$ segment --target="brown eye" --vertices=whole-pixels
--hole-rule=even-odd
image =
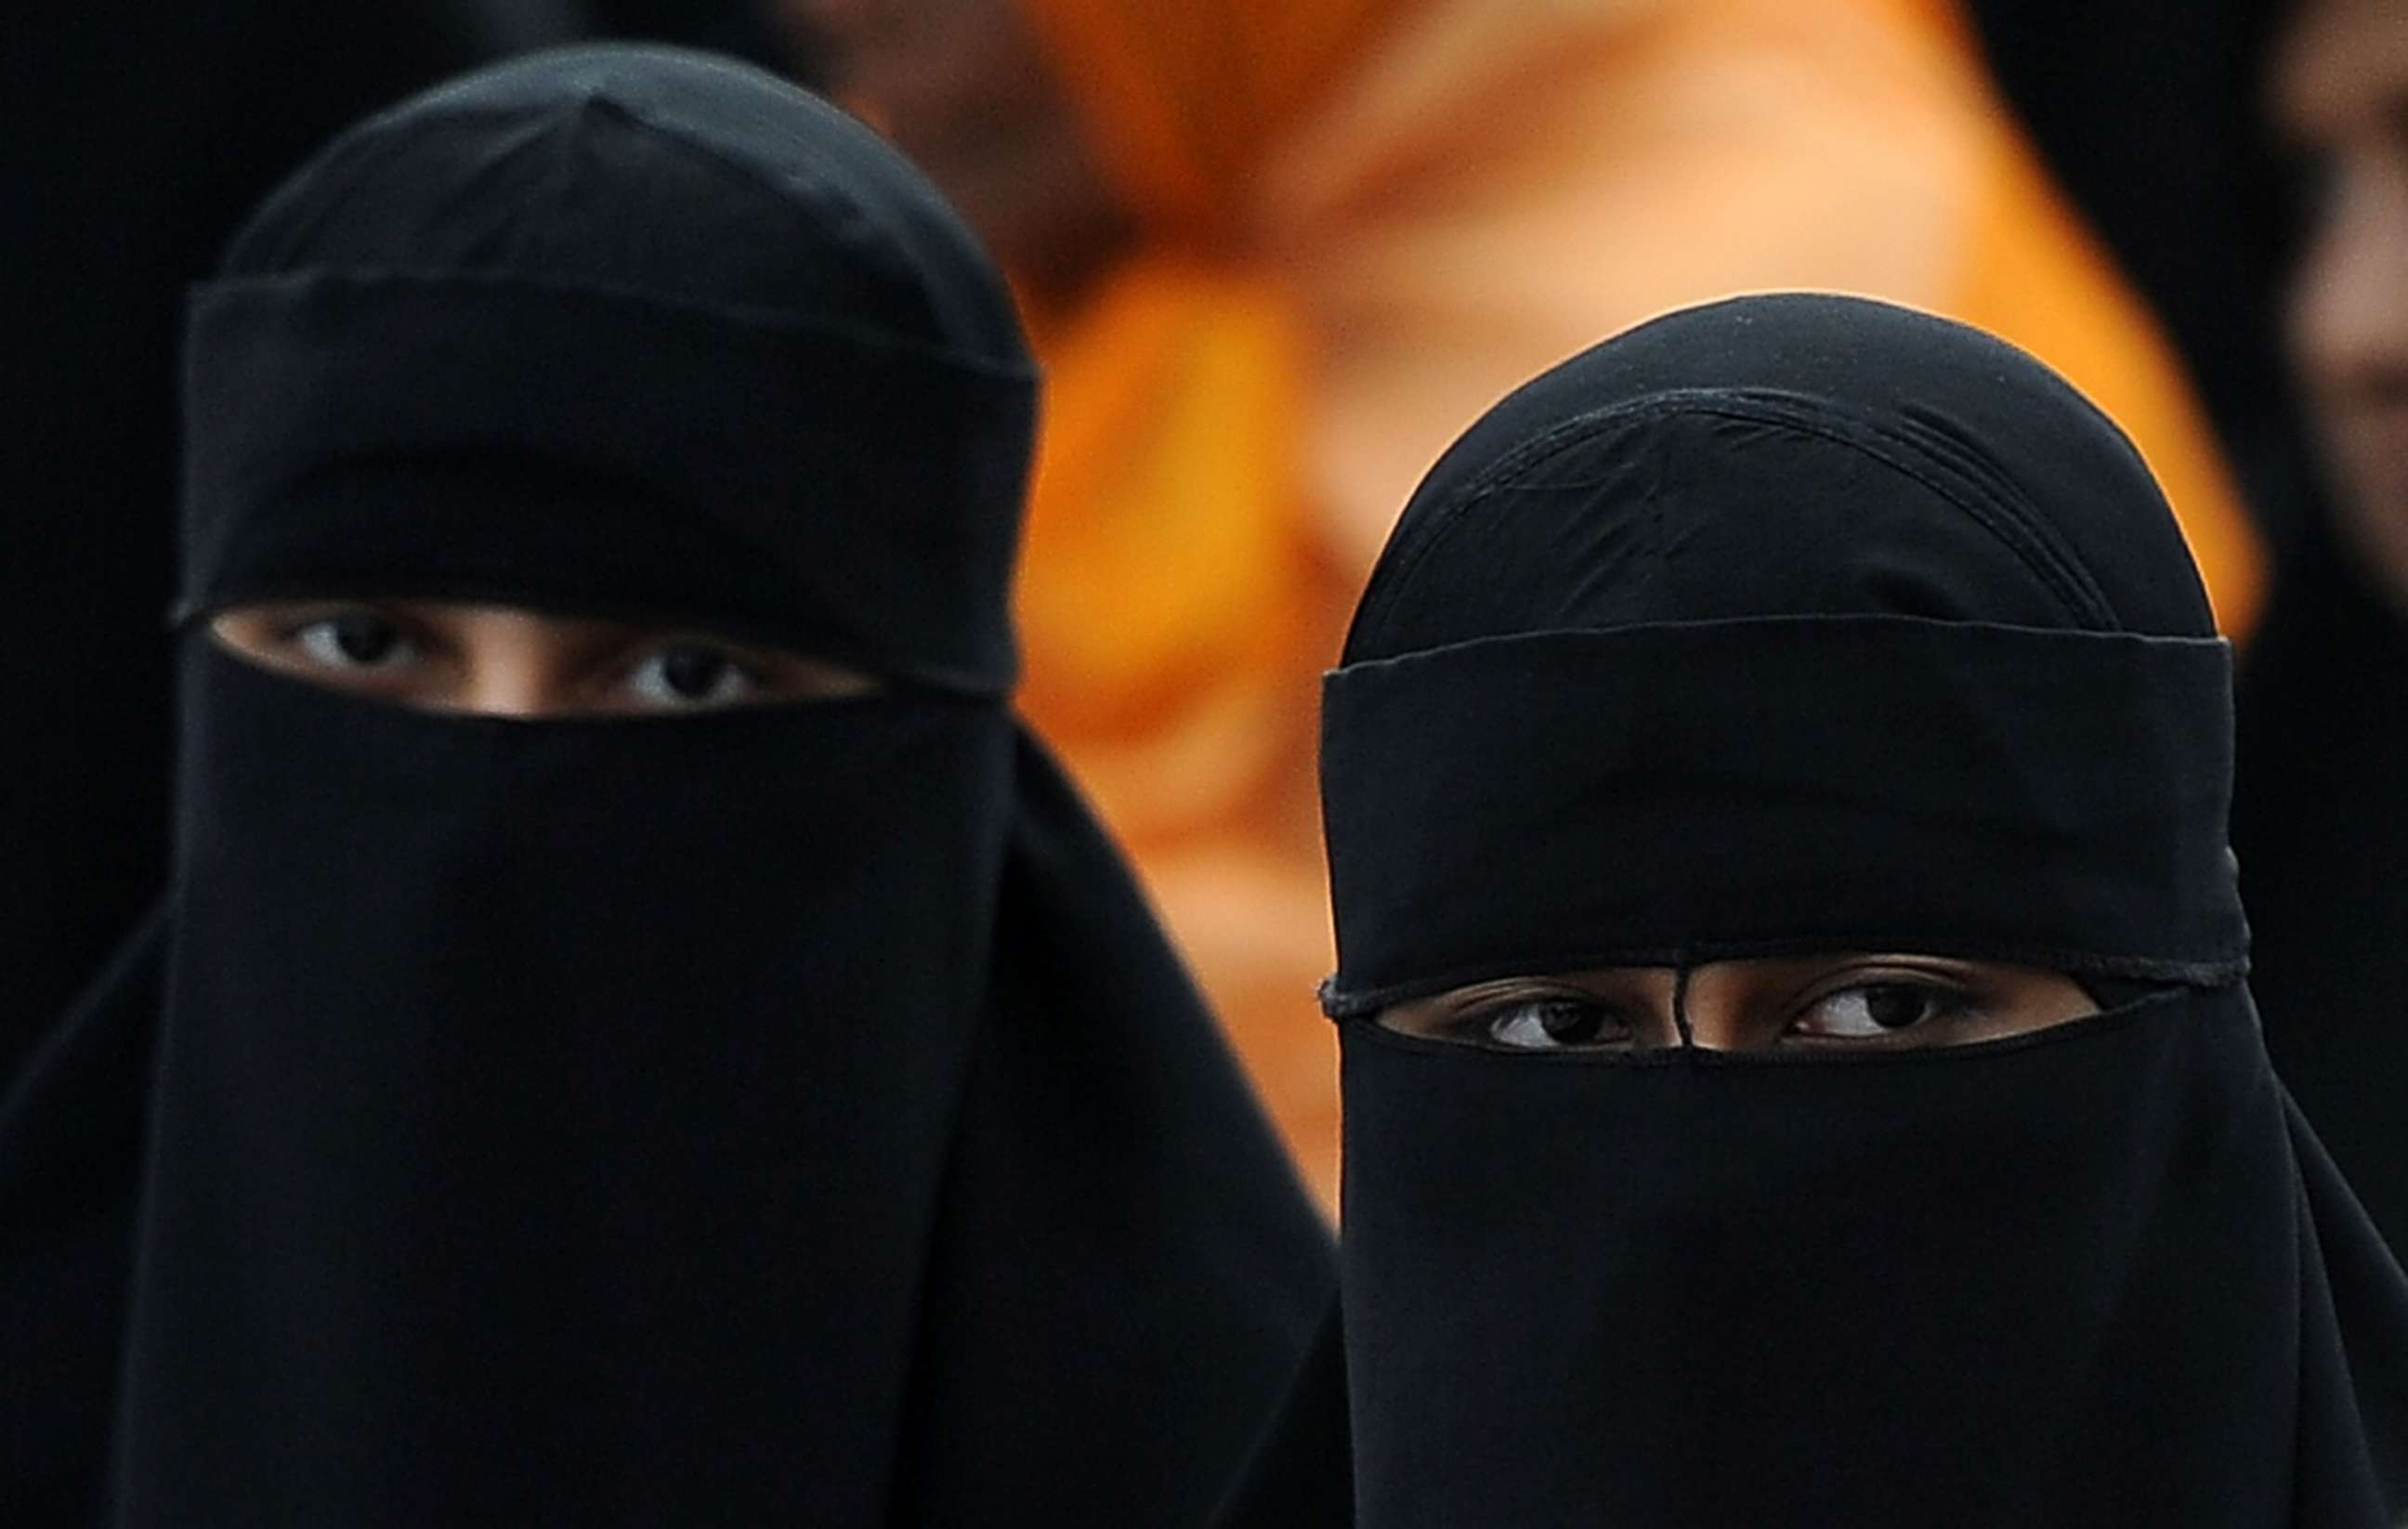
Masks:
[[[721,686],[733,666],[724,655],[700,649],[677,649],[663,654],[660,660],[660,671],[663,687],[681,698],[691,700],[707,699]]]
[[[1967,995],[1954,990],[1923,983],[1887,981],[1862,984],[1835,991],[1816,1000],[1792,1027],[1796,1034],[1833,1038],[1864,1039],[1897,1034],[1936,1019],[1965,1013],[1971,1005]]]
[[[369,609],[341,612],[307,622],[292,630],[291,640],[311,660],[333,668],[369,669],[389,667],[407,659],[415,650],[403,632],[392,622]]]
[[[629,672],[625,685],[644,706],[664,708],[694,707],[724,705],[743,699],[759,687],[752,671],[724,649],[699,642],[666,643],[643,655]]]
[[[1570,997],[1551,997],[1522,1002],[1490,1011],[1481,1022],[1481,1027],[1490,1044],[1516,1050],[1550,1050],[1612,1044],[1627,1039],[1626,1029],[1612,1011],[1597,1004]]]

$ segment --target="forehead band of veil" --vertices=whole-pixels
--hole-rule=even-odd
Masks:
[[[1484,638],[1341,667],[1325,681],[1323,779],[1340,964],[1323,1003],[1339,1019],[1476,980],[1539,972],[1814,951],[1895,950],[2024,962],[2073,974],[2219,985],[2245,973],[2247,935],[2224,829],[2231,758],[2229,645],[2221,639],[2037,629],[1878,614],[1675,622]]]
[[[186,571],[180,618],[250,601],[366,595],[493,600],[577,612],[682,620],[860,664],[884,676],[976,695],[1002,694],[1016,672],[1008,589],[1035,405],[1032,371],[820,320],[530,278],[320,270],[213,282],[194,291],[187,349]]]

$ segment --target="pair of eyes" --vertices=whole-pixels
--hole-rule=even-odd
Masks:
[[[1633,1045],[1646,1035],[1645,1018],[1598,994],[1569,991],[1522,993],[1479,1002],[1450,1017],[1441,1029],[1448,1039],[1494,1049],[1519,1051],[1614,1049]],[[1778,1032],[1783,1040],[1874,1042],[1970,1018],[1980,1011],[1980,998],[1968,989],[1935,979],[1885,977],[1813,993],[1794,1005]]]
[[[681,636],[642,643],[614,656],[611,687],[640,707],[652,709],[691,709],[733,705],[761,693],[766,681],[760,665],[734,645],[697,636]],[[435,655],[438,643],[398,619],[370,607],[348,607],[295,619],[278,627],[278,638],[308,662],[329,670],[361,675],[399,674]]]

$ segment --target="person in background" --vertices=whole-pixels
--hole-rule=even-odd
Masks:
[[[188,306],[175,875],[164,904],[0,1102],[0,1518],[17,1525],[1201,1523],[1239,1465],[1331,1293],[1328,1236],[1114,849],[1008,701],[1017,664],[1008,598],[1038,405],[1033,366],[1002,279],[932,187],[858,121],[763,70],[673,49],[548,50],[433,89],[338,136],[262,205]]]
[[[2266,620],[2243,674],[2235,843],[2255,932],[2253,985],[2266,1005],[2269,1044],[2277,1065],[2396,1249],[2408,1249],[2408,12],[2387,0],[2308,0],[2288,7],[2267,65],[2270,122],[2296,156],[2303,213],[2286,307],[2289,354],[2325,467],[2320,507],[2285,547]]]
[[[2179,366],[2149,317],[2052,187],[1994,99],[1961,18],[1942,0],[778,0],[841,95],[888,130],[965,207],[1016,278],[1052,386],[1019,603],[1030,660],[1025,703],[1100,798],[1214,997],[1309,1173],[1330,1190],[1336,1112],[1328,1049],[1309,1018],[1329,950],[1312,784],[1312,685],[1405,491],[1448,438],[1519,379],[1628,323],[1687,302],[1775,285],[1873,293],[1966,319],[2014,339],[2066,371],[2131,432],[2169,488],[2228,631],[2246,631],[2259,600],[2257,542]]]

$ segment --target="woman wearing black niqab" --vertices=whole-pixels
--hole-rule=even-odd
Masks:
[[[2107,420],[2028,356],[1956,324],[1855,299],[1742,298],[1656,321],[1568,362],[1501,403],[1429,475],[1391,538],[1326,694],[1324,782],[1340,959],[1325,1001],[1341,1025],[1346,1110],[1341,1277],[1358,1522],[1365,1525],[1983,1524],[2395,1525],[2408,1509],[2408,1286],[2269,1070],[2243,977],[2247,938],[2224,835],[2230,766],[2229,659],[2171,515],[2139,458]]]
[[[121,1524],[1196,1522],[1209,1510],[1283,1383],[1331,1282],[1325,1235],[1111,849],[1002,702],[1014,672],[1007,594],[1032,425],[1033,376],[1002,285],[934,192],[864,128],[759,71],[665,50],[595,49],[539,56],[437,90],[347,133],[269,200],[192,303],[180,774],[176,884],[152,939],[65,1032],[0,1118],[0,1209],[27,1232],[11,1282],[48,1293],[62,1331],[93,1324],[67,1291],[127,1281],[78,1208],[42,1203],[45,1150],[93,1142],[94,1115],[136,1100],[147,1124],[108,1489]],[[850,675],[811,704],[729,706],[685,717],[449,715],[264,670],[217,639],[294,602],[336,602],[254,639],[358,675],[448,656],[377,612],[431,601],[675,623]],[[89,1396],[13,1401],[50,1434],[48,1490],[69,1498],[100,1452]],[[621,689],[720,693],[694,648]]]

